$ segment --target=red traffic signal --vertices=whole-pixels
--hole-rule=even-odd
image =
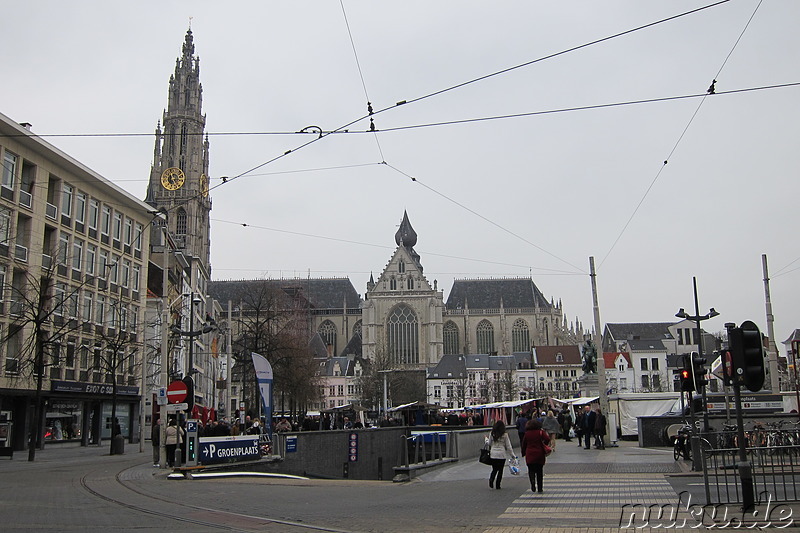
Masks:
[[[682,355],[683,363],[683,368],[679,372],[680,390],[686,392],[690,392],[695,390],[695,385],[692,373],[692,365],[691,356],[687,354]]]

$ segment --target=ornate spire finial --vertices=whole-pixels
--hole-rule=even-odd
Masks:
[[[406,211],[404,211],[403,219],[395,236],[396,245],[410,248],[416,245],[417,241],[417,234],[411,225]]]

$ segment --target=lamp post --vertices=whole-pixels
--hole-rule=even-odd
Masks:
[[[213,331],[216,327],[216,322],[212,319],[205,321],[200,329],[194,331],[194,306],[202,302],[201,298],[194,293],[191,293],[191,299],[189,323],[190,327],[188,331],[182,330],[179,325],[173,324],[170,328],[173,334],[189,339],[189,350],[186,377],[193,381],[193,374],[195,373],[194,364],[194,339],[202,335]],[[190,394],[194,394],[193,386]],[[190,402],[193,404],[193,397]]]
[[[688,315],[682,307],[675,316],[684,319],[694,321],[696,325],[696,334],[698,346],[698,358],[703,358],[703,342],[701,324],[702,321],[718,316],[720,314],[712,307],[708,313],[704,315],[699,315],[699,308],[696,277],[693,277],[693,289],[695,309],[695,315]],[[699,443],[694,432],[694,401],[690,396],[690,414],[692,421],[693,440],[692,445],[692,451],[693,461],[699,466],[698,456],[699,458]],[[704,384],[700,388],[704,408],[703,411],[703,432],[709,432],[708,413],[706,398],[706,388]],[[697,381],[694,375],[694,362],[692,361],[693,372],[692,374],[693,380]]]

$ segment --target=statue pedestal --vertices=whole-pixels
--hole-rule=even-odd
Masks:
[[[577,379],[579,386],[581,397],[594,397],[600,395],[599,379],[597,374],[584,374]]]

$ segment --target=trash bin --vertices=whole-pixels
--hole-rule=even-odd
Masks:
[[[117,435],[112,437],[111,448],[111,455],[124,454],[124,446],[125,444],[123,435]]]

